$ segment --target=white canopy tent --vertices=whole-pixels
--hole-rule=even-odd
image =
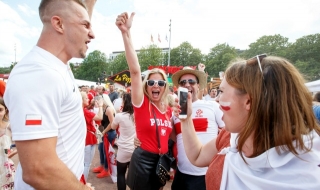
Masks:
[[[75,79],[76,82],[78,86],[87,85],[90,87],[91,85],[95,86],[99,86],[96,84],[96,82],[89,81],[77,79]],[[120,89],[125,90],[125,87],[117,83],[114,83],[114,85],[116,89]],[[102,83],[101,86],[105,86],[104,87],[106,86],[105,83]]]
[[[75,79],[76,82],[78,86],[87,85],[90,87],[92,85],[97,86],[96,82],[89,81],[77,79]],[[105,85],[103,84],[102,84],[103,86]]]
[[[320,80],[316,80],[318,81],[314,81],[306,83],[305,84],[308,88],[310,92],[314,93],[320,91]]]

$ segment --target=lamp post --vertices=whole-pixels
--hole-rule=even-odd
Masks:
[[[169,45],[168,58],[168,68],[170,65],[170,51],[171,37],[171,20],[170,18],[169,31]]]

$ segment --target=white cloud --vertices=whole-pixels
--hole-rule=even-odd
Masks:
[[[26,15],[30,17],[31,16],[37,15],[37,12],[31,9],[28,5],[24,4],[20,5],[18,5],[18,9]]]
[[[133,42],[136,49],[150,45],[150,37],[152,34],[156,45],[163,47],[168,47],[168,42],[165,41],[165,36],[169,34],[169,20],[172,19],[171,49],[176,47],[185,41],[189,41],[194,48],[198,48],[204,53],[208,53],[208,51],[219,43],[226,43],[237,48],[243,49],[247,49],[249,44],[256,41],[260,36],[279,34],[285,37],[288,37],[291,42],[305,35],[319,33],[320,29],[320,16],[318,9],[320,5],[320,1],[314,0],[241,0],[172,0],[133,0],[127,1],[113,0],[105,3],[98,1],[96,9],[94,11],[92,20],[93,28],[96,37],[89,45],[89,52],[96,50],[100,50],[108,55],[114,51],[124,51],[121,33],[115,25],[115,20],[118,14],[127,11],[131,13],[132,11],[136,12],[132,28],[132,32]],[[5,56],[10,56],[11,60],[14,55],[13,46],[17,42],[17,48],[28,49],[35,44],[40,33],[40,28],[34,24],[40,22],[38,16],[36,16],[38,20],[33,22],[26,22],[25,18],[21,18],[18,13],[8,6],[0,1],[0,22],[1,26],[6,26],[5,34],[0,36],[0,64],[4,61],[2,52],[6,52]],[[20,10],[34,15],[33,8],[21,3]],[[157,42],[158,33],[161,36],[162,44]],[[27,52],[20,51],[22,56]],[[25,44],[27,41],[29,45]]]
[[[20,60],[30,49],[35,43],[34,37],[39,36],[40,28],[37,28],[34,24],[36,23],[28,23],[22,18],[21,18],[19,14],[8,5],[0,1],[0,25],[4,27],[2,35],[0,35],[0,66],[5,67],[10,66],[12,62]],[[30,9],[29,12],[33,12]]]
[[[292,41],[307,34],[312,34],[318,32],[320,28],[316,23],[320,21],[318,13],[315,8],[320,6],[320,1],[307,1],[293,0],[289,1],[267,0],[245,0],[241,1],[231,0],[218,1],[206,0],[171,1],[141,0],[134,1],[137,12],[136,19],[132,30],[146,33],[149,32],[156,36],[158,32],[167,33],[169,21],[172,18],[172,47],[176,47],[184,41],[188,41],[196,48],[200,48],[205,54],[218,43],[228,43],[236,48],[247,49],[248,45],[264,35],[270,35],[279,34],[289,38]]]

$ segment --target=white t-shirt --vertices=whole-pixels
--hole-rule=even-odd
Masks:
[[[222,119],[223,113],[220,109],[218,103],[216,102],[202,100],[198,100],[192,103],[192,115],[193,121],[196,131],[197,136],[201,143],[205,144],[217,136],[218,132],[218,127],[224,127],[225,125]],[[177,161],[178,168],[182,173],[196,176],[205,175],[208,167],[197,167],[190,163],[189,159],[188,159],[184,148],[180,125],[180,119],[174,116],[172,118],[177,134],[177,153],[178,151],[177,157],[178,163]]]
[[[112,123],[119,126],[119,133],[120,133],[118,141],[118,155],[127,155],[125,154],[119,154],[119,152],[127,152],[132,153],[134,150],[134,137],[136,136],[135,125],[132,119],[128,113],[117,113]],[[117,155],[117,159],[118,161],[123,163],[128,162],[127,158],[122,158],[118,156]]]
[[[247,163],[244,162],[237,149],[237,134],[231,134],[230,144],[230,148],[225,148],[218,154],[226,154],[220,188],[222,190],[247,189],[261,189],[284,190],[300,190],[304,189],[313,190],[319,190],[320,188],[320,142],[320,137],[314,130],[308,136],[304,135],[303,140],[306,147],[310,148],[312,147],[311,151],[306,153],[298,149],[299,158],[292,153],[279,147],[280,153],[279,155],[275,147],[270,149],[256,157],[250,158],[243,155]]]
[[[39,47],[35,46],[14,68],[11,73],[8,81],[4,99],[9,110],[9,116],[11,119],[12,136],[14,141],[19,141],[57,137],[56,151],[58,156],[75,175],[79,180],[83,173],[84,151],[86,132],[86,126],[82,108],[82,99],[73,75],[69,65],[65,64],[55,56]],[[34,189],[22,180],[22,169],[19,163],[17,170],[15,181],[15,189],[21,189],[25,190]]]

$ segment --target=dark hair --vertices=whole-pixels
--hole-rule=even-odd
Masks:
[[[1,96],[0,98],[0,104],[4,106],[6,110],[4,117],[5,120],[8,119],[8,111],[7,106],[6,106],[3,98]]]
[[[320,92],[317,92],[314,96],[314,97],[313,101],[320,102]]]
[[[5,104],[4,100],[1,96],[0,98],[0,104],[2,105],[7,109],[6,105]]]
[[[123,101],[123,106],[122,111],[123,113],[127,113],[130,114],[130,117],[134,123],[134,121],[133,113],[134,113],[132,102],[131,99],[131,94],[129,93],[123,93],[122,97]]]
[[[132,115],[134,111],[133,112],[133,108],[131,100],[131,94],[129,93],[124,93],[122,99],[123,97],[123,107],[122,112],[125,112],[130,114],[131,115]]]

